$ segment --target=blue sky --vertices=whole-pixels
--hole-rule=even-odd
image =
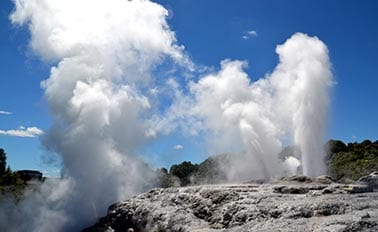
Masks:
[[[178,42],[183,45],[193,61],[204,66],[219,68],[219,61],[228,58],[248,61],[249,65],[246,70],[253,81],[272,71],[279,60],[274,48],[296,32],[300,32],[319,37],[328,47],[333,68],[335,83],[332,92],[332,101],[326,138],[340,139],[346,142],[368,139],[377,140],[378,122],[378,111],[377,107],[378,89],[378,26],[378,1],[282,1],[278,0],[258,1],[241,0],[237,1],[213,0],[196,1],[188,0],[178,0],[176,1],[157,1],[171,11],[168,22],[172,30],[175,31]],[[40,82],[49,76],[50,65],[43,62],[31,53],[28,47],[29,35],[27,29],[13,26],[8,19],[13,7],[10,1],[0,0],[0,111],[10,112],[11,114],[0,113],[0,130],[6,131],[23,127],[36,127],[46,130],[51,124],[48,106],[43,97],[43,91],[40,87]],[[147,146],[143,152],[159,165],[168,165],[185,160],[201,161],[206,155],[206,149],[200,139],[173,134]],[[46,153],[38,138],[0,135],[0,147],[4,148],[8,155],[8,162],[13,169],[31,169],[48,170],[52,176],[55,168],[46,163],[44,158]],[[183,145],[183,149],[172,149],[177,144]]]

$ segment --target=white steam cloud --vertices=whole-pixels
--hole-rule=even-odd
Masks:
[[[220,71],[203,77],[196,82],[188,82],[182,86],[172,78],[163,81],[156,78],[153,72],[158,65],[168,62],[192,72],[196,68],[185,55],[183,47],[178,44],[166,21],[169,12],[158,4],[149,1],[101,0],[14,0],[15,10],[10,17],[13,24],[28,26],[31,35],[30,48],[44,60],[55,64],[51,69],[50,77],[42,83],[53,119],[53,126],[44,134],[43,143],[46,148],[60,154],[62,161],[62,180],[45,182],[39,191],[30,194],[14,208],[11,204],[2,205],[6,213],[0,213],[0,230],[5,228],[9,231],[75,231],[89,225],[105,213],[109,205],[149,186],[153,177],[144,164],[137,159],[136,152],[148,140],[179,129],[191,135],[205,134],[210,136],[209,142],[216,152],[233,151],[241,154],[228,169],[228,177],[232,180],[240,180],[248,178],[268,178],[282,174],[285,166],[277,157],[283,146],[282,141],[290,138],[301,149],[303,172],[307,175],[323,174],[323,163],[322,138],[328,98],[327,92],[332,78],[327,48],[318,38],[298,33],[276,48],[280,61],[273,73],[253,83],[243,69],[247,62],[226,60],[222,61]],[[159,108],[159,95],[170,96],[172,104],[163,112]]]
[[[272,73],[252,84],[243,69],[247,64],[241,61],[224,60],[221,64],[221,70],[217,73],[206,76],[191,85],[191,92],[196,100],[192,104],[193,115],[202,118],[203,129],[212,131],[214,135],[214,145],[224,151],[228,149],[232,151],[238,150],[246,156],[237,165],[236,173],[230,172],[230,179],[239,178],[241,174],[247,178],[253,176],[263,178],[270,178],[282,174],[282,165],[277,155],[282,149],[282,141],[290,139],[299,147],[302,155],[302,166],[304,175],[315,176],[325,173],[323,139],[325,118],[329,100],[328,90],[332,82],[332,76],[327,48],[317,37],[310,37],[301,33],[296,33],[282,45],[277,46],[276,52],[279,56],[280,62]]]
[[[298,173],[298,168],[300,167],[301,163],[296,157],[290,156],[286,158],[284,162],[285,168],[288,171],[285,174],[287,173],[287,175],[294,175]]]
[[[221,62],[221,69],[216,73],[210,74],[200,78],[198,82],[190,82],[189,87],[190,91],[189,95],[185,96],[174,81],[174,89],[176,100],[168,111],[157,122],[155,128],[173,130],[172,128],[180,127],[191,134],[199,134],[202,130],[207,135],[213,154],[226,152],[239,153],[232,161],[234,168],[230,168],[229,162],[224,165],[229,180],[247,180],[252,177],[267,179],[284,174],[285,168],[278,156],[284,145],[282,141],[290,141],[300,149],[301,161],[303,174],[310,176],[316,176],[325,173],[323,142],[325,117],[329,102],[329,89],[332,83],[332,76],[327,47],[316,37],[311,37],[302,33],[296,33],[283,44],[278,46],[276,50],[279,56],[279,63],[273,72],[255,82],[251,82],[247,74],[243,69],[248,64],[243,61],[237,61],[225,60]]]
[[[14,0],[15,10],[10,17],[12,23],[19,25],[28,25],[31,35],[30,48],[44,60],[56,63],[51,69],[51,76],[42,83],[54,122],[52,128],[46,132],[43,142],[46,147],[60,155],[62,159],[62,180],[57,182],[50,181],[44,184],[39,194],[32,194],[24,201],[19,204],[19,208],[2,217],[8,221],[7,230],[23,231],[76,231],[95,222],[97,218],[105,214],[109,205],[145,188],[153,177],[144,164],[135,157],[136,149],[140,146],[152,135],[148,133],[148,121],[143,118],[151,109],[149,96],[145,94],[155,80],[151,73],[155,67],[166,60],[191,69],[191,64],[182,53],[183,48],[176,44],[175,34],[170,30],[166,22],[167,10],[157,4],[147,1],[108,0],[110,1],[78,0]]]

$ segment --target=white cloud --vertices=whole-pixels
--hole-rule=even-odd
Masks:
[[[0,116],[1,114],[4,115],[10,115],[13,113],[11,112],[0,110]]]
[[[257,36],[257,32],[254,30],[250,30],[252,31],[248,31],[247,34],[251,36]]]
[[[247,40],[253,37],[257,37],[258,35],[256,31],[254,30],[250,30],[246,32],[242,35],[242,38],[245,40]]]
[[[182,150],[184,148],[183,145],[178,144],[174,146],[173,149],[176,150]]]
[[[36,127],[30,127],[26,128],[22,126],[21,125],[18,129],[4,130],[0,130],[0,135],[14,136],[17,137],[29,137],[31,138],[36,137],[43,134],[43,131],[40,129]]]

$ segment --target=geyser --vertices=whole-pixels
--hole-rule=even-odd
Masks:
[[[303,174],[310,176],[317,176],[325,173],[323,141],[325,117],[329,101],[328,91],[332,81],[327,47],[316,37],[310,37],[302,33],[296,33],[283,44],[278,46],[276,50],[279,56],[279,63],[273,72],[253,83],[243,69],[247,65],[246,62],[225,60],[221,62],[221,71],[205,76],[196,83],[191,83],[192,103],[192,114],[202,119],[203,129],[212,131],[215,146],[222,149],[233,147],[242,147],[240,151],[243,155],[235,163],[236,167],[228,171],[231,179],[242,177],[246,179],[253,177],[262,178],[270,178],[282,174],[283,166],[277,155],[282,149],[283,141],[291,140],[300,149]]]
[[[149,131],[149,123],[145,116],[153,110],[150,102],[153,96],[149,95],[148,89],[154,85],[153,69],[162,62],[169,62],[189,68],[190,64],[183,53],[166,21],[167,11],[161,6],[150,1],[100,0],[70,0],[66,1],[54,0],[14,0],[15,9],[10,18],[13,24],[28,26],[31,35],[30,44],[32,51],[46,61],[55,64],[51,69],[50,77],[41,84],[53,118],[53,125],[43,138],[43,143],[47,149],[61,155],[63,181],[45,183],[39,196],[32,195],[20,204],[12,217],[19,219],[8,220],[9,228],[15,225],[15,230],[42,231],[76,231],[93,222],[100,216],[106,213],[107,206],[144,189],[151,184],[152,174],[135,156],[136,150],[153,136]],[[33,212],[28,209],[32,204]],[[28,217],[31,221],[23,221]]]
[[[145,145],[146,140],[156,138],[161,134],[175,132],[187,133],[191,135],[210,135],[205,140],[219,152],[231,150],[241,154],[226,171],[230,180],[239,180],[257,178],[268,178],[283,174],[285,166],[277,155],[282,149],[283,141],[292,140],[299,148],[302,155],[301,161],[304,174],[314,176],[324,173],[322,142],[325,116],[328,103],[328,91],[332,78],[327,48],[318,38],[297,33],[276,48],[280,61],[273,72],[253,83],[243,69],[248,64],[244,61],[223,60],[219,72],[205,74],[197,81],[185,79],[184,83],[162,77],[157,81],[153,71],[159,64],[166,63],[197,74],[195,67],[178,44],[166,21],[168,11],[158,4],[149,1],[101,0],[14,0],[15,10],[10,17],[13,24],[28,26],[31,35],[30,48],[44,60],[53,64],[49,78],[42,83],[54,124],[42,139],[46,148],[60,155],[62,160],[62,181],[49,180],[42,185],[40,191],[27,194],[26,199],[16,205],[8,204],[4,206],[7,214],[0,213],[0,229],[38,231],[69,231],[78,230],[91,223],[105,213],[109,204],[142,190],[151,183],[152,175],[135,155],[137,150]],[[159,94],[172,97],[170,105],[159,110]]]

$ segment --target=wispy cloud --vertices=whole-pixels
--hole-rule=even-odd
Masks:
[[[254,30],[250,30],[246,32],[242,35],[242,38],[245,40],[251,39],[249,38],[253,37],[257,37],[258,35],[256,31]]]
[[[36,127],[28,127],[26,128],[22,126],[21,125],[18,129],[4,130],[0,130],[0,135],[12,136],[19,137],[28,137],[32,138],[40,135],[44,132],[40,129]]]
[[[0,110],[0,115],[11,115],[12,113],[12,112]]]
[[[179,145],[176,145],[172,148],[175,150],[182,150],[184,148],[183,145],[177,144]]]

